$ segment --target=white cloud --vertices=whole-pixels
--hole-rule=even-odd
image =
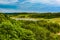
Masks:
[[[60,0],[29,0],[29,2],[34,3],[39,3],[51,5],[60,5]]]
[[[10,9],[6,9],[0,8],[0,12],[3,13],[13,13],[24,12],[38,12],[40,11],[35,11],[29,10],[31,11],[23,10],[18,10]]]
[[[0,4],[9,4],[18,2],[18,0],[0,0]]]
[[[8,9],[6,9],[0,8],[0,12],[6,13],[15,12],[19,12],[20,10]]]

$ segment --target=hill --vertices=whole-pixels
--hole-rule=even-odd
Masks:
[[[10,17],[16,17],[17,18],[19,17],[19,14],[18,15],[11,14],[11,15],[10,14],[0,14],[0,38],[1,40],[60,40],[60,35],[58,35],[60,33],[60,25],[58,23],[56,23],[55,22],[53,23],[53,22],[49,22],[49,20],[45,20],[45,18],[43,17],[44,18],[43,20],[38,20],[39,21],[15,20],[15,19],[11,19]],[[38,18],[37,16],[38,16],[38,14],[21,14],[21,15],[34,15],[34,16],[37,15],[36,18]],[[46,15],[46,14],[43,14],[43,15]],[[46,16],[48,18],[48,16]],[[33,16],[32,18],[34,18]],[[48,14],[47,14],[48,15]],[[12,15],[12,16],[11,15]],[[30,17],[30,16],[29,16]],[[40,18],[39,18],[40,19]],[[50,18],[51,19],[51,18]]]

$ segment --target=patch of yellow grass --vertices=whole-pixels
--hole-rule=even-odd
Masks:
[[[50,21],[58,23],[60,23],[60,18],[54,18],[50,20]]]

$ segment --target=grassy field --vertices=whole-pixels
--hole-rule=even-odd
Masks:
[[[20,13],[22,14],[18,13],[16,14],[14,13],[12,14],[0,14],[0,39],[3,40],[60,40],[60,13],[55,13],[57,14],[53,13],[53,14],[50,13],[46,14],[48,13],[40,14],[36,14],[38,13],[32,14],[28,13],[26,14]]]
[[[48,20],[46,21],[51,22],[55,23],[55,22],[60,24],[60,18],[56,17],[58,18],[47,19],[43,18],[31,18],[27,16],[29,15],[23,15],[23,17],[21,17],[22,15],[21,16],[19,15],[18,17],[16,16],[10,18],[15,19],[20,18],[21,20],[21,18],[30,20],[30,19],[39,21],[37,20]]]

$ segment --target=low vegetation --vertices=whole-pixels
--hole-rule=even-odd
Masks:
[[[39,15],[38,14],[21,14],[21,15],[24,15],[24,17],[21,18],[27,17],[26,18],[45,18],[43,20],[38,20],[39,21],[15,20],[10,18],[10,17],[16,17],[17,18],[21,17],[19,16],[20,14],[18,14],[16,15],[16,14],[2,14],[2,13],[0,14],[0,40],[60,40],[60,35],[57,34],[60,32],[60,24],[57,23],[49,22],[49,20],[44,20],[45,19],[59,18],[60,16],[57,16],[57,14],[59,14],[58,12],[57,14],[39,14]],[[43,17],[42,15],[44,15]],[[41,15],[39,16],[39,15]],[[51,16],[51,15],[53,15]],[[47,15],[47,16],[46,15]],[[49,16],[50,15],[50,16]],[[54,16],[54,17],[53,16]]]

